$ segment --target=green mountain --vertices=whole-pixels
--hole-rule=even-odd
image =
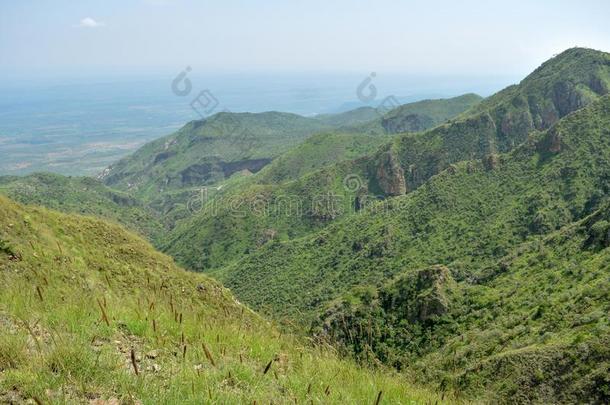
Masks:
[[[311,134],[328,128],[318,120],[287,113],[271,112],[257,114],[247,113],[222,113],[214,114],[208,119],[191,122],[175,133],[147,144],[130,156],[123,159],[105,170],[100,177],[107,185],[130,192],[147,200],[153,200],[160,192],[194,186],[203,186],[221,181],[240,171],[257,172],[274,158]]]
[[[64,212],[96,216],[121,224],[153,241],[158,241],[164,232],[164,227],[156,213],[128,193],[115,190],[109,188],[99,181],[89,177],[66,177],[61,175],[48,173],[36,173],[26,176],[0,176],[0,194],[4,194],[14,200],[24,204],[38,205]]]
[[[503,401],[510,397],[522,402],[572,402],[584,397],[600,403],[608,401],[610,357],[608,351],[608,270],[607,262],[609,233],[607,199],[610,189],[610,96],[606,96],[561,119],[545,132],[533,131],[523,144],[510,152],[453,165],[411,193],[382,202],[335,222],[318,232],[290,241],[266,244],[220,273],[225,284],[250,306],[273,314],[317,323],[325,334],[359,355],[383,361],[458,390]]]
[[[370,120],[374,121],[373,127],[381,125],[382,120],[377,110],[365,107],[351,111],[308,118],[294,114],[274,112],[258,113],[218,113],[204,120],[192,121],[175,133],[147,144],[134,153],[106,169],[99,177],[107,185],[132,193],[148,201],[155,199],[162,192],[217,183],[238,172],[245,171],[255,173],[268,164],[271,160],[295,146],[314,133],[341,127],[354,127]],[[448,100],[433,100],[405,105],[391,115],[390,120],[398,120],[404,114],[410,115],[415,114],[444,120],[458,114],[479,101],[478,96],[468,95]]]
[[[353,168],[354,172],[367,179],[367,191],[375,195],[398,195],[414,190],[434,175],[445,169],[452,163],[470,159],[479,159],[491,154],[509,151],[526,140],[529,133],[534,130],[544,130],[571,112],[583,107],[610,91],[610,54],[588,49],[572,48],[546,62],[518,85],[512,86],[488,98],[464,114],[428,132],[402,136],[370,159]]]
[[[440,401],[439,397],[411,385],[395,373],[381,369],[366,370],[322,347],[316,347],[301,339],[279,332],[276,328],[236,301],[228,291],[209,278],[180,269],[167,257],[154,251],[146,242],[118,226],[95,219],[22,206],[0,196],[0,326],[0,403],[243,403],[248,402],[273,403],[374,403],[379,397],[386,403]]]
[[[50,403],[95,402],[124,403],[400,403],[474,400],[485,403],[610,403],[610,54],[574,47],[548,61],[519,83],[481,101],[475,94],[446,100],[429,100],[402,106],[380,117],[371,108],[308,118],[282,113],[222,113],[190,123],[176,133],[149,144],[105,171],[99,180],[38,174],[21,178],[0,176],[0,192],[22,203],[48,206],[71,214],[62,214],[0,197],[0,345],[0,402]],[[154,251],[148,243],[113,222],[119,222],[150,239],[173,259]],[[185,272],[173,260],[192,270],[208,272],[232,289],[232,294],[207,275]],[[282,321],[283,327],[266,321],[247,306]],[[439,396],[417,387],[430,386]]]
[[[516,86],[512,86],[494,95],[447,123],[425,132],[399,135],[369,154],[350,161],[344,161],[309,172],[303,162],[320,162],[325,155],[320,148],[308,148],[312,143],[306,144],[283,156],[237,189],[228,189],[210,202],[207,209],[197,210],[170,233],[162,246],[164,250],[190,269],[205,271],[215,270],[256,250],[270,241],[294,239],[325,227],[337,219],[356,212],[380,199],[401,195],[414,190],[436,174],[462,160],[477,159],[494,160],[496,152],[507,151],[523,142],[536,125],[544,128],[571,109],[577,109],[600,96],[609,89],[595,83],[605,83],[610,77],[610,54],[586,49],[571,49],[547,62]],[[563,107],[561,90],[551,91],[547,89],[573,88],[563,83],[573,83],[574,93],[588,95],[566,97],[572,102]],[[553,111],[557,108],[556,116],[548,115],[546,121],[538,121],[536,110]],[[278,185],[274,182],[292,179],[295,174],[303,174],[298,179]]]

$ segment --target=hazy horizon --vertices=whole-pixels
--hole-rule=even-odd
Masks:
[[[145,0],[125,2],[111,1],[101,3],[86,1],[75,3],[61,0],[53,3],[37,3],[35,8],[29,1],[1,4],[0,10],[0,73],[9,80],[44,78],[89,78],[110,76],[169,75],[190,66],[197,72],[209,74],[228,73],[254,73],[258,74],[368,72],[397,73],[420,76],[466,75],[471,76],[522,76],[555,54],[574,46],[610,50],[609,3],[601,1],[568,2],[564,1],[512,2],[509,6],[474,0],[457,3],[443,1],[402,3],[390,0],[372,2],[343,0],[327,3],[316,0],[305,4],[275,1],[254,1],[234,0],[213,3],[188,0]]]
[[[214,2],[188,0],[80,1],[59,0],[54,2],[3,2],[0,11],[0,171],[10,175],[46,169],[66,174],[93,174],[151,140],[170,133],[187,122],[221,111],[245,112],[282,111],[308,116],[344,111],[366,105],[377,106],[385,97],[394,96],[399,103],[471,93],[487,96],[518,82],[553,55],[575,46],[610,50],[609,3],[590,0],[576,4],[567,1],[515,2],[499,5],[477,0],[455,3],[449,1],[401,2],[392,0],[323,2],[318,0],[305,3],[234,0]],[[218,106],[208,114],[197,112],[192,106],[205,91],[209,93]],[[357,91],[374,87],[374,97],[366,102]],[[88,160],[85,169],[79,162]]]

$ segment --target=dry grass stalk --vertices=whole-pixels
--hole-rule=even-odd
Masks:
[[[106,313],[105,307],[101,300],[98,299],[97,301],[100,308],[102,314],[102,318],[104,322],[105,322],[107,326],[110,326],[110,323],[108,317]]]
[[[216,364],[211,354],[204,341],[203,343],[202,341],[202,346],[204,350],[206,357],[215,368],[216,366]]]
[[[269,361],[269,362],[264,369],[263,374],[263,375],[267,374],[267,373],[270,369],[273,362],[273,359]]]
[[[42,293],[42,291],[40,287],[38,286],[36,286],[36,290],[39,298],[42,303],[44,300]]]
[[[135,374],[138,375],[139,375],[139,371],[137,365],[136,357],[134,349],[132,347],[130,356],[131,358],[131,362],[134,369]]]

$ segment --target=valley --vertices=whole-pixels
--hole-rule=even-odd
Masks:
[[[470,93],[451,98],[416,100],[383,112],[372,107],[308,116],[285,112],[221,112],[185,124],[175,132],[153,140],[89,177],[42,173],[0,176],[0,326],[0,402],[68,403],[115,399],[123,403],[466,403],[608,403],[610,391],[610,53],[577,47],[553,56],[519,82],[484,98]]]

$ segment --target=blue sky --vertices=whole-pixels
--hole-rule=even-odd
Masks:
[[[556,53],[576,45],[610,51],[610,1],[441,1],[437,0],[417,1],[380,0],[374,1],[318,0],[302,1],[280,0],[259,1],[251,0],[195,1],[183,0],[27,1],[5,1],[0,1],[0,72],[10,75],[83,73],[178,71],[188,65],[200,71],[222,72],[387,71],[417,74],[521,75],[528,72]]]

